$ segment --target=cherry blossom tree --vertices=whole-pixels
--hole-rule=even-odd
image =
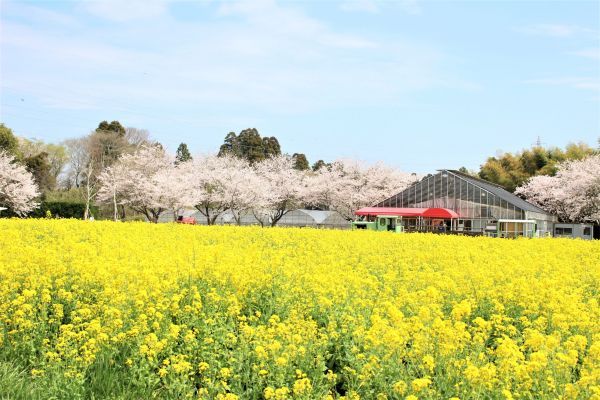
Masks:
[[[243,162],[231,156],[219,157],[215,155],[205,155],[203,156],[197,156],[192,160],[181,164],[182,168],[186,170],[187,181],[191,192],[192,203],[195,207],[206,219],[208,225],[213,225],[218,217],[230,207],[230,200],[226,194],[227,179],[231,169],[234,169]]]
[[[125,191],[128,183],[125,178],[128,172],[126,166],[121,163],[117,163],[112,166],[105,168],[99,176],[99,180],[102,184],[98,194],[99,201],[110,202],[113,208],[113,221],[119,221],[118,206],[125,204],[120,200],[121,196]]]
[[[275,226],[282,217],[289,212],[302,206],[306,198],[307,192],[306,172],[295,169],[293,158],[288,156],[275,156],[264,160],[254,165],[254,171],[256,175],[256,186],[253,188],[255,197],[252,211],[257,220],[264,226],[266,225]]]
[[[32,176],[24,167],[16,162],[13,156],[0,152],[0,206],[4,206],[22,217],[39,206],[35,200],[40,194]]]
[[[574,222],[593,221],[600,223],[600,153],[581,160],[569,161],[559,164],[557,174],[551,177],[542,175],[533,177],[524,185],[516,189],[516,193],[524,197],[529,201],[552,213],[558,215],[561,220]]]
[[[195,204],[193,193],[190,186],[189,177],[185,168],[185,163],[179,164],[172,163],[168,168],[161,169],[155,176],[154,181],[157,187],[162,188],[161,193],[160,201],[168,210],[172,211],[174,220],[176,220],[181,210],[191,207]]]
[[[309,181],[309,203],[315,206],[336,211],[348,220],[354,219],[354,212],[359,208],[376,204],[401,191],[414,181],[415,177],[379,163],[372,165],[367,165],[355,160],[339,160],[326,167],[320,168],[311,175]]]
[[[261,182],[253,169],[246,160],[239,158],[231,157],[224,172],[224,176],[223,197],[225,201],[228,212],[230,212],[237,225],[241,225],[241,218],[243,214],[249,212],[257,201],[257,195]]]
[[[111,168],[107,168],[101,175],[100,181],[102,186],[98,194],[98,199],[102,201],[126,205],[138,212],[146,216],[149,221],[156,223],[163,212],[167,210],[176,210],[186,205],[190,198],[182,188],[184,176],[175,166],[173,157],[165,152],[160,146],[143,146],[134,153],[121,156]]]

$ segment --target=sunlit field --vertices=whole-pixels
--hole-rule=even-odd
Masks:
[[[185,226],[181,225],[43,220],[0,220],[0,398],[19,399],[121,398],[284,399],[432,399],[456,397],[462,399],[600,398],[600,242],[560,239],[509,240],[433,235],[274,228]]]

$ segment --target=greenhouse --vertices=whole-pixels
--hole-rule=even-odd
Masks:
[[[557,217],[507,191],[500,186],[455,170],[441,170],[436,174],[426,176],[403,191],[379,203],[375,207],[398,208],[438,208],[452,210],[458,217],[438,220],[415,217],[407,219],[415,230],[431,230],[431,223],[447,226],[450,231],[457,232],[486,234],[490,236],[512,237],[523,236],[541,236],[552,235],[554,224],[558,222]]]
[[[347,229],[350,227],[349,222],[343,218],[340,214],[334,211],[327,211],[303,209],[295,209],[287,212],[277,223],[278,226],[303,227],[324,228]],[[178,216],[182,218],[193,218],[195,223],[203,225],[206,224],[206,217],[194,209],[187,209],[178,211]],[[218,225],[235,225],[236,221],[230,211],[226,211],[218,216],[214,223]],[[260,221],[250,212],[246,212],[241,215],[240,225],[259,225]],[[167,211],[160,215],[159,222],[170,222],[174,221],[173,211]]]

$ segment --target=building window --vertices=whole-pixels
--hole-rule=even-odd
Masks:
[[[591,236],[591,228],[589,227],[584,227],[583,234],[585,236]]]
[[[572,236],[572,228],[555,227],[555,235],[562,236]]]

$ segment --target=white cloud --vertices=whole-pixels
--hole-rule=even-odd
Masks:
[[[340,3],[340,9],[347,12],[361,12],[374,13],[378,13],[380,10],[379,4],[374,0],[350,0]]]
[[[563,24],[537,24],[533,25],[515,28],[516,31],[523,33],[534,35],[565,38],[581,34],[587,34],[594,33],[594,30],[575,25]]]
[[[558,77],[556,78],[551,78],[535,79],[526,81],[526,83],[559,86],[566,86],[577,89],[600,91],[600,77]]]
[[[149,23],[135,20],[116,29],[110,25],[90,26],[74,35],[58,26],[49,29],[9,22],[3,23],[2,48],[9,61],[4,64],[3,81],[10,82],[12,91],[25,92],[51,107],[114,109],[130,114],[141,113],[156,118],[151,108],[178,107],[184,115],[191,109],[240,110],[260,110],[272,113],[294,113],[317,109],[409,101],[412,92],[435,87],[469,89],[471,85],[443,71],[444,56],[434,49],[404,41],[396,37],[391,39],[366,37],[336,30],[292,6],[263,1],[221,4],[209,22],[176,22],[166,14]]]
[[[384,0],[345,0],[340,5],[340,10],[347,12],[364,12],[373,14],[381,12],[381,10],[384,5],[397,7],[409,14],[421,14],[421,8],[419,4],[419,0],[398,0],[386,3]]]
[[[419,4],[419,0],[402,0],[397,3],[397,4],[406,12],[410,14],[420,14],[422,10]]]
[[[86,11],[98,17],[117,22],[124,22],[136,20],[153,19],[164,15],[167,11],[168,3],[164,0],[92,0],[81,3]]]
[[[581,57],[588,58],[595,60],[600,60],[600,48],[587,48],[589,49],[584,49],[577,51],[569,53],[575,55],[576,55]]]
[[[4,18],[9,17],[15,17],[24,18],[37,24],[51,24],[66,26],[77,26],[81,24],[73,17],[43,8],[22,3],[17,3],[9,1],[3,1],[0,5],[0,13]]]

